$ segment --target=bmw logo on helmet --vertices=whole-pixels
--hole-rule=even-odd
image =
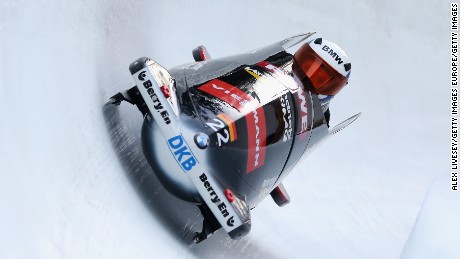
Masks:
[[[348,82],[351,71],[351,64],[347,55],[339,46],[332,42],[322,38],[316,38],[316,39],[306,43],[298,49],[294,55],[293,71],[300,80],[307,79],[307,81],[314,89],[316,93],[328,96],[335,96]]]

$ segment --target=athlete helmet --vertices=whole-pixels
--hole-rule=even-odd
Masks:
[[[351,70],[351,64],[345,52],[333,42],[321,38],[317,38],[307,43],[306,43],[298,49],[294,55],[293,70],[294,73],[299,79],[303,83],[311,86],[316,93],[320,95],[331,96],[331,98],[341,90],[348,82]]]

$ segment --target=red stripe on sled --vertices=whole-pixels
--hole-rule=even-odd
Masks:
[[[263,107],[259,107],[248,114],[245,117],[247,125],[248,137],[248,148],[247,167],[246,172],[247,174],[264,165],[266,146],[266,127],[265,116],[264,112]]]
[[[225,82],[218,79],[214,79],[198,88],[200,90],[207,93],[212,95],[224,101],[245,115],[255,109],[259,106],[259,102],[251,96],[239,89]]]

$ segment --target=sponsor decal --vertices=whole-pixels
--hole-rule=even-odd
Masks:
[[[343,63],[343,62],[338,54],[332,50],[329,46],[325,45],[322,48],[322,50],[326,52],[334,58],[335,58],[335,61],[337,61],[339,65]]]
[[[231,227],[235,226],[234,225],[234,220],[232,215],[227,221],[227,225]]]
[[[300,107],[299,108],[299,116],[300,130],[299,134],[305,133],[308,129],[308,111],[305,93],[302,86],[300,86],[298,91],[297,92],[298,102]]]
[[[203,133],[196,133],[194,137],[195,144],[196,144],[198,148],[202,149],[206,149],[208,147],[209,143],[209,139],[208,135],[207,135]]]
[[[250,95],[235,87],[225,82],[218,79],[214,79],[209,82],[205,84],[198,88],[200,90],[207,93],[212,95],[224,101],[245,115],[254,109],[259,106],[259,102]]]
[[[177,162],[181,167],[184,171],[188,172],[189,171],[198,163],[197,160],[191,151],[191,150],[184,139],[182,135],[177,135],[167,140],[168,145],[170,150],[174,156]]]
[[[266,61],[262,61],[262,62],[257,63],[257,65],[270,71],[272,74],[285,75],[286,73],[282,70],[276,66]]]
[[[152,82],[149,80],[145,81],[146,73],[146,71],[142,71],[138,76],[138,79],[143,82],[143,85],[147,91],[153,103],[155,109],[161,116],[166,124],[170,124],[171,122],[168,112],[164,108],[158,97],[154,91]]]
[[[280,99],[283,115],[284,127],[283,142],[287,142],[286,141],[291,139],[292,137],[292,125],[291,121],[292,117],[291,112],[291,106],[287,95],[284,95],[280,97]]]
[[[145,81],[146,73],[146,71],[142,71],[138,76],[138,79],[141,81]]]
[[[247,167],[246,172],[247,174],[264,165],[266,144],[266,129],[265,116],[264,112],[263,107],[259,107],[250,113],[245,116],[246,121],[247,125],[248,145],[248,150]]]
[[[207,122],[206,125],[207,125],[216,132],[217,139],[218,141],[218,146],[220,147],[225,143],[232,142],[237,139],[237,135],[236,126],[232,119],[227,116],[226,114],[222,113],[216,116],[219,118],[214,118],[211,122]],[[224,127],[228,126],[228,130]],[[221,129],[223,129],[222,133]]]
[[[228,217],[230,215],[228,211],[226,209],[226,203],[222,202],[218,195],[213,188],[208,180],[208,179],[205,173],[202,173],[199,177],[204,186],[208,192],[209,194],[210,200],[214,203],[221,213],[224,218]],[[234,225],[234,221],[233,216],[232,216],[227,219],[227,225],[231,227],[235,226]]]
[[[244,69],[255,78],[258,79],[266,79],[266,78],[263,74],[258,71],[254,69],[252,69],[249,67],[245,67]]]

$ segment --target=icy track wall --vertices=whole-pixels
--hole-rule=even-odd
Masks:
[[[327,3],[304,1],[266,1],[262,3],[243,1],[219,2],[211,1],[21,1],[4,0],[0,5],[0,83],[2,100],[0,104],[0,151],[2,156],[0,175],[0,258],[174,258],[178,257],[241,258],[398,258],[410,235],[430,183],[437,177],[447,177],[448,169],[448,91],[440,88],[447,85],[449,30],[449,4],[435,1],[331,1]],[[198,209],[171,196],[157,181],[143,157],[139,143],[141,117],[134,107],[126,105],[110,108],[103,106],[111,95],[133,85],[127,66],[138,57],[149,55],[167,68],[192,61],[191,49],[204,44],[215,58],[251,50],[293,35],[314,30],[342,46],[352,59],[353,69],[350,83],[331,103],[333,125],[361,110],[364,114],[357,122],[322,146],[292,172],[284,183],[293,201],[287,207],[278,208],[269,198],[252,212],[253,227],[249,236],[239,241],[232,241],[221,231],[198,246],[189,243],[192,234],[202,228]],[[417,238],[411,237],[411,243],[405,250],[405,256],[418,249]]]

